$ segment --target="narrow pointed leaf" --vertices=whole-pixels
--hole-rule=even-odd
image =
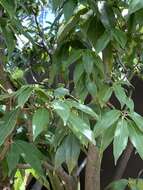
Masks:
[[[129,5],[129,14],[131,14],[137,11],[138,11],[138,10],[143,8],[143,1],[141,0],[130,0]]]
[[[143,141],[143,134],[132,121],[131,123],[130,121],[129,126],[129,136],[131,141],[133,145],[136,149],[142,159],[143,159],[143,147],[142,149]]]
[[[71,125],[71,127],[70,127],[73,132],[77,134],[77,136],[81,134],[82,135],[86,138],[91,142],[94,144],[95,144],[94,136],[92,130],[91,130],[89,125],[77,115],[73,113],[71,113],[69,118],[69,122]]]
[[[41,108],[37,110],[33,116],[32,123],[33,133],[33,135],[34,141],[38,135],[47,128],[49,121],[49,113],[47,109],[45,108]]]
[[[111,38],[109,33],[105,31],[103,35],[98,39],[96,44],[95,49],[97,53],[101,52],[107,45],[109,42]]]
[[[120,112],[121,111],[117,110],[113,109],[115,110],[111,110],[102,115],[101,117],[97,122],[94,127],[94,131],[95,137],[96,137],[103,133],[105,129],[109,128],[109,127],[117,121],[120,116]]]
[[[113,149],[114,158],[115,160],[115,164],[116,164],[118,159],[122,153],[125,148],[126,148],[128,140],[129,133],[128,129],[128,125],[125,119],[120,119],[117,124],[117,125],[114,136]]]
[[[54,109],[57,113],[62,119],[64,123],[65,126],[67,122],[70,114],[70,109],[68,105],[61,101],[56,100],[56,101],[53,102],[53,107]]]
[[[71,107],[75,107],[76,109],[81,110],[81,111],[86,113],[95,118],[96,120],[98,117],[98,116],[90,107],[75,101],[71,100],[67,100],[67,102]]]
[[[137,113],[136,112],[133,112],[129,113],[129,115],[134,122],[135,122],[139,129],[143,132],[143,117]]]
[[[14,128],[16,124],[19,111],[19,109],[15,109],[17,110],[14,110],[5,115],[4,119],[3,117],[3,122],[0,126],[0,146],[4,143],[5,139],[10,135]]]
[[[29,163],[34,170],[36,170],[37,173],[41,175],[43,175],[42,165],[42,161],[44,158],[44,157],[38,149],[32,144],[28,143],[25,141],[18,140],[16,141],[15,142],[15,143],[18,147],[21,154],[25,161],[25,162]]]

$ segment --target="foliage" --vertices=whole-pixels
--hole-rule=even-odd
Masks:
[[[108,0],[104,1],[82,0],[52,0],[48,2],[43,0],[32,0],[24,1],[18,0],[10,1],[0,0],[1,10],[0,25],[1,37],[5,42],[0,44],[3,50],[0,62],[3,67],[11,87],[12,93],[10,94],[3,78],[0,75],[0,129],[0,140],[1,150],[0,159],[6,146],[7,147],[3,157],[2,168],[6,163],[6,169],[4,169],[4,176],[10,178],[13,182],[14,189],[20,189],[24,186],[26,175],[32,175],[49,189],[49,183],[46,179],[47,175],[53,190],[59,188],[64,189],[63,179],[61,174],[61,170],[65,172],[67,176],[77,177],[79,153],[84,152],[86,156],[89,145],[92,144],[99,148],[101,158],[104,151],[113,140],[113,153],[116,164],[123,152],[126,148],[129,141],[131,142],[142,159],[143,159],[143,151],[142,147],[143,137],[143,117],[135,112],[132,97],[133,88],[131,81],[134,75],[142,76],[142,71],[143,55],[142,51],[143,45],[143,0],[114,1]],[[55,19],[53,23],[47,22],[45,27],[39,22],[38,17],[44,6],[52,10],[55,15]],[[133,179],[123,180],[115,185],[114,189],[123,189],[127,184],[131,190],[136,184],[138,189],[142,189],[142,181],[138,181],[137,185]],[[18,39],[24,35],[28,42],[24,44],[22,48],[19,48]],[[109,99],[114,95],[120,104],[119,108],[112,104]],[[26,165],[26,168],[20,169]]]

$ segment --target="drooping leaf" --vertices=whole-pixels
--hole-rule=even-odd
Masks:
[[[92,96],[94,99],[97,93],[97,88],[94,82],[88,82],[86,85],[86,87],[88,91]]]
[[[57,100],[56,99],[53,103],[53,107],[54,109],[57,113],[62,119],[64,123],[65,126],[69,118],[70,114],[70,109],[68,105],[61,101]]]
[[[115,39],[119,44],[122,48],[124,48],[126,44],[127,40],[127,38],[125,32],[122,31],[118,29],[114,29],[113,31],[113,35]]]
[[[67,99],[69,100],[66,101],[67,103],[68,104],[72,107],[78,108],[77,109],[82,111],[83,112],[87,113],[88,114],[96,119],[98,118],[98,116],[90,107],[75,101]]]
[[[64,4],[63,9],[65,20],[69,20],[70,18],[73,14],[74,10],[76,6],[76,4],[74,0],[69,0],[71,1],[68,1]]]
[[[47,109],[45,108],[40,108],[34,113],[32,121],[33,135],[33,136],[34,141],[38,135],[47,128],[47,126],[49,123],[49,113]]]
[[[68,167],[69,172],[71,173],[75,166],[76,166],[80,151],[80,146],[78,140],[72,135],[68,135],[64,140],[60,147],[58,149],[56,153],[55,160],[55,166],[58,167],[64,162],[66,162],[66,163]]]
[[[84,52],[82,58],[82,60],[84,64],[84,68],[86,73],[90,75],[92,73],[93,69],[93,61],[94,61],[90,54],[88,52]]]
[[[98,53],[102,51],[107,45],[109,42],[111,38],[111,37],[110,33],[109,33],[105,31],[100,37],[97,41],[95,48],[96,52]]]
[[[100,136],[98,135],[103,134],[101,133],[105,131],[104,130],[108,128],[117,121],[120,116],[120,114],[121,114],[119,110],[118,110],[112,109],[114,110],[111,110],[107,112],[106,111],[104,115],[103,113],[103,117],[102,115],[101,117],[97,122],[94,127],[94,131],[95,137]]]
[[[9,171],[9,173],[10,175],[13,170],[14,169],[15,169],[17,164],[18,164],[20,157],[20,153],[18,148],[16,144],[14,142],[11,146],[9,151],[8,152],[7,156],[7,160]]]
[[[59,30],[57,35],[58,39],[58,42],[60,42],[66,38],[66,37],[73,28],[75,28],[75,27],[79,21],[80,18],[81,17],[79,16],[83,14],[87,11],[85,7],[81,7],[76,14],[69,19],[67,23],[61,26]]]
[[[125,91],[123,87],[120,86],[122,85],[114,85],[114,92],[121,105],[122,108],[126,103],[127,96],[126,95]]]
[[[58,87],[55,91],[54,89],[54,96],[57,97],[64,97],[65,95],[69,95],[69,90],[65,88],[61,87],[59,89]]]
[[[44,157],[40,151],[32,144],[29,143],[25,141],[19,140],[18,140],[14,142],[17,146],[19,150],[19,151],[24,159],[25,161],[25,162],[29,163],[34,170],[36,170],[37,173],[41,175],[43,175],[42,164],[42,160],[43,162]]]
[[[92,130],[91,130],[89,125],[77,115],[75,113],[71,112],[69,119],[69,123],[72,125],[68,127],[70,127],[70,128],[73,132],[73,133],[77,134],[77,136],[81,134],[82,135],[87,139],[94,144],[95,144],[94,136]],[[80,141],[80,138],[79,139]]]
[[[130,120],[129,124],[129,128],[128,126],[129,132],[129,137],[133,145],[136,149],[142,159],[143,159],[143,151],[142,147],[143,139],[143,134],[137,127],[134,123],[135,122],[131,122]]]
[[[111,126],[110,128],[106,129],[101,138],[100,152],[103,153],[105,149],[109,146],[112,141],[114,137],[115,127],[115,125]]]
[[[129,115],[131,118],[136,124],[139,129],[143,132],[143,117],[137,113],[136,112],[133,112],[129,113]]]
[[[10,57],[15,47],[15,39],[13,33],[13,32],[10,28],[9,26],[3,26],[5,27],[0,26],[0,27],[2,31],[2,35],[3,33],[4,38],[8,51],[9,57]]]
[[[74,73],[74,82],[76,85],[79,80],[84,71],[84,69],[83,65],[84,64],[78,63],[75,68]]]
[[[29,85],[25,85],[27,86],[23,86],[16,92],[16,96],[18,100],[18,106],[23,107],[26,102],[27,102],[33,91],[33,87]]]
[[[16,6],[16,1],[14,0],[0,0],[0,3],[3,7],[8,13],[10,17],[14,17],[15,16]]]
[[[143,1],[141,0],[130,0],[129,3],[129,14],[131,14],[137,11],[138,11],[138,10],[143,8]]]
[[[114,136],[113,149],[114,158],[115,160],[115,164],[116,164],[118,159],[122,153],[125,148],[126,148],[128,140],[129,133],[128,129],[128,125],[125,119],[120,119],[117,124],[117,125]]]
[[[19,114],[19,109],[16,109],[6,114],[2,121],[4,122],[0,125],[0,146],[4,143],[5,139],[10,135],[14,128],[17,122],[18,112]]]

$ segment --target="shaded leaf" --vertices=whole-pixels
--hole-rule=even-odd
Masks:
[[[16,5],[16,1],[14,0],[0,0],[0,3],[3,7],[8,13],[11,17],[14,17],[15,15]]]
[[[128,180],[124,179],[123,179],[116,181],[109,184],[105,189],[106,190],[122,190],[120,189],[125,190],[125,188],[126,188],[128,184]]]
[[[9,170],[9,174],[11,174],[11,172],[15,169],[17,164],[18,164],[20,157],[20,153],[18,148],[16,144],[14,142],[11,146],[9,151],[8,152],[7,157],[7,161]]]
[[[131,14],[137,11],[138,11],[138,10],[143,8],[143,1],[141,0],[130,0],[129,5],[129,14]]]
[[[124,48],[126,44],[127,40],[127,38],[125,32],[122,31],[118,29],[114,29],[113,31],[113,35],[115,39],[120,45],[123,49]]]
[[[60,147],[58,148],[55,159],[56,167],[59,167],[63,162],[67,162],[66,163],[68,167],[69,173],[71,173],[75,166],[76,166],[80,151],[80,147],[79,142],[73,135],[68,135],[65,139]]]
[[[115,127],[115,125],[111,126],[110,128],[106,129],[101,138],[100,152],[103,153],[105,149],[109,146],[112,141],[114,137]]]
[[[111,38],[111,35],[107,32],[106,31],[102,34],[104,35],[101,35],[99,39],[98,39],[96,44],[95,49],[97,53],[101,52],[107,45],[109,42]]]
[[[9,57],[10,57],[15,47],[15,39],[13,33],[13,31],[7,26],[3,26],[5,27],[0,26],[2,30],[2,35],[3,33],[4,38],[8,51]]]
[[[5,139],[10,135],[14,128],[17,122],[18,112],[19,114],[19,109],[15,109],[17,110],[14,110],[6,114],[3,119],[3,122],[0,126],[0,146],[4,143]]]
[[[22,156],[26,162],[30,164],[33,169],[36,170],[36,171],[38,174],[43,175],[43,172],[41,164],[42,164],[42,161],[44,157],[41,153],[34,145],[29,143],[25,141],[18,140],[16,141],[15,142],[15,143],[17,146]]]

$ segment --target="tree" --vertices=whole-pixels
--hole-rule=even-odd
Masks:
[[[0,165],[1,169],[0,174],[0,189],[11,186],[15,190],[25,188],[32,175],[49,190],[71,190],[80,189],[81,183],[85,183],[85,190],[100,190],[100,176],[103,154],[106,148],[113,142],[113,153],[116,166],[118,160],[122,155],[113,182],[106,188],[115,190],[124,189],[128,186],[131,190],[136,187],[142,189],[142,180],[137,181],[130,179],[121,179],[134,146],[141,158],[143,158],[143,150],[142,146],[143,138],[143,117],[135,112],[132,97],[133,88],[131,81],[134,76],[142,77],[142,69],[143,23],[142,19],[143,9],[143,0],[124,0],[118,1],[104,0],[100,1],[90,0],[52,0],[48,2],[41,0],[35,0],[22,1],[18,0],[10,1],[0,0],[1,9],[0,16],[0,27],[1,33],[0,40],[1,44],[0,73],[0,144],[1,148],[0,153]],[[47,6],[55,13],[55,19],[53,23],[48,22],[45,28],[38,20],[38,16],[42,8]],[[21,34],[29,40],[20,50],[17,41]],[[119,109],[111,100],[114,95],[120,104]],[[85,181],[80,181],[81,172],[85,167]],[[85,155],[80,166],[78,163],[79,157],[81,153]],[[25,20],[27,26],[24,26],[23,20]]]

